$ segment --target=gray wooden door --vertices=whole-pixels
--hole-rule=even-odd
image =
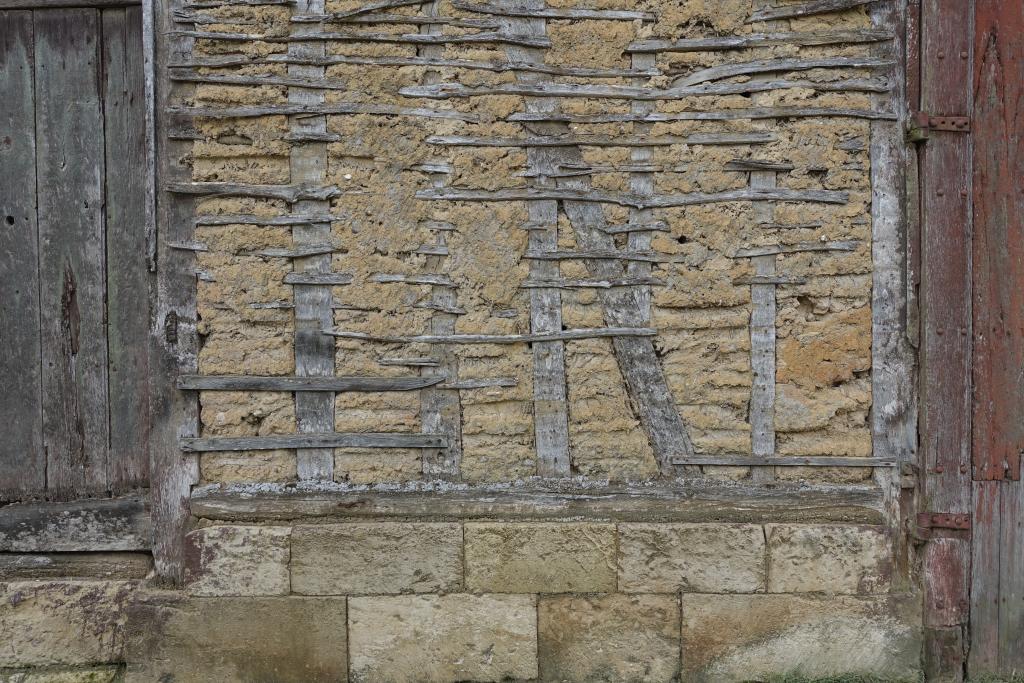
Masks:
[[[145,127],[141,7],[135,6],[107,8],[5,9],[0,2],[0,346],[0,423],[5,431],[0,441],[0,503],[36,497],[58,500],[115,494],[145,485],[148,476],[146,358],[150,284],[145,241]]]

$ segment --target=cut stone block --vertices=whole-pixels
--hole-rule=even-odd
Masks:
[[[526,593],[600,592],[614,591],[616,586],[615,556],[616,534],[614,525],[606,524],[555,523],[517,524],[487,523],[468,523],[465,529],[466,586],[470,590],[483,592]]]
[[[291,552],[292,591],[296,593],[310,595],[349,594],[387,594],[417,592],[449,592],[460,589],[462,582],[462,529],[460,524],[433,524],[429,523],[399,524],[382,523],[378,524],[341,524],[325,526],[298,526],[293,529]]]
[[[290,587],[288,564],[290,527],[222,525],[199,529],[187,534],[185,546],[185,583],[189,592],[198,596],[259,596],[288,594]]]
[[[920,665],[921,643],[920,597],[910,596],[877,596],[719,595],[683,594],[682,599],[682,681],[725,683],[756,680],[797,672],[811,679],[845,674],[868,674],[888,681],[917,680]]]
[[[744,593],[763,591],[765,586],[765,543],[762,528],[758,525],[732,524],[620,524],[619,529],[619,590],[626,592],[664,593],[681,591],[694,592]]]
[[[780,593],[803,592],[823,592],[847,594],[887,592],[892,576],[891,547],[883,527],[850,525],[768,525],[766,529],[768,538],[768,591]]]
[[[537,629],[535,596],[525,595],[478,595],[457,594],[448,596],[424,595],[349,598],[349,636],[351,681],[370,683],[448,683],[454,681],[500,681],[508,679],[534,679],[537,675]]]
[[[638,595],[609,594],[585,596],[546,596],[540,598],[538,605],[540,680],[545,681],[566,681],[624,683],[657,683],[677,680],[679,665],[679,599],[677,595]]]
[[[172,681],[176,683],[252,683],[258,681],[272,681],[276,683],[334,683],[347,681],[346,598],[266,597],[185,598],[175,593],[149,599],[132,608],[130,612],[127,683],[153,683],[157,681]]]
[[[0,583],[0,667],[20,667],[75,664],[99,664],[123,661],[126,612],[137,588],[136,582],[120,581],[39,581]]]

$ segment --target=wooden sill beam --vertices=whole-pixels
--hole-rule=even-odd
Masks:
[[[0,552],[46,553],[59,552],[103,552],[148,550],[151,546],[151,524],[147,498],[138,496],[111,499],[83,500],[66,503],[43,502],[12,504],[0,507]]]
[[[195,517],[232,522],[314,520],[318,523],[359,519],[436,520],[601,520],[623,522],[735,522],[752,523],[775,522],[832,522],[883,524],[882,491],[873,487],[818,487],[782,484],[769,488],[711,482],[679,482],[674,486],[615,486],[597,489],[559,488],[556,483],[529,489],[497,489],[493,488],[407,491],[316,489],[265,491],[211,487],[194,490],[190,510]]]

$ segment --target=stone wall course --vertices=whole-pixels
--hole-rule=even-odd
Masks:
[[[249,596],[286,595],[291,590],[288,566],[290,528],[270,526],[214,525],[189,532],[185,542],[185,588],[196,596]]]

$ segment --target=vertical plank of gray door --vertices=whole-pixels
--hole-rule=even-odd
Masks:
[[[0,11],[0,166],[4,175],[0,187],[0,291],[0,339],[3,343],[0,359],[0,372],[4,385],[0,398],[0,424],[4,425],[4,438],[0,440],[0,503],[44,490],[45,460],[42,444],[40,369],[38,242],[36,215],[35,121],[34,117],[32,12],[28,11]]]
[[[103,196],[104,144],[99,62],[99,12],[87,8],[34,11],[36,105],[39,250],[44,444],[47,455],[47,486],[52,497],[65,498],[105,491],[108,436],[107,359],[105,320],[105,262]]]
[[[115,493],[146,484],[148,476],[148,418],[147,345],[141,342],[147,338],[149,326],[150,276],[147,269],[145,223],[146,172],[145,106],[141,6],[102,10],[103,108],[106,146],[105,191],[108,379],[110,446],[107,477],[110,489]]]

